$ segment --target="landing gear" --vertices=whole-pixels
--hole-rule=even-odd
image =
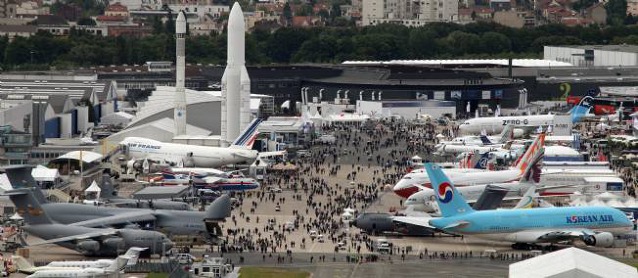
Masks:
[[[541,248],[541,246],[533,244],[523,243],[515,243],[510,247],[515,250],[535,250]]]

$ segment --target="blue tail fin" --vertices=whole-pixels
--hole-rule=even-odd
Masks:
[[[474,167],[474,168],[479,169],[487,169],[487,166],[489,159],[490,154],[491,153],[487,152],[481,155],[481,156]]]
[[[590,110],[592,106],[593,98],[590,96],[586,96],[581,99],[581,100],[578,105],[574,106],[570,111],[572,123],[576,123],[580,121]]]
[[[250,124],[239,136],[231,145],[232,148],[236,148],[251,149],[254,142],[258,134],[258,128],[262,121],[260,118],[255,118]]]
[[[482,141],[483,145],[491,145],[494,143],[485,135],[480,135],[480,140]]]
[[[457,190],[439,166],[431,163],[426,163],[425,167],[433,188],[439,208],[443,217],[448,217],[470,213],[474,211],[468,204],[467,202]]]

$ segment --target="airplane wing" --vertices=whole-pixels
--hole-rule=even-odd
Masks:
[[[430,217],[426,217],[422,216],[418,217],[410,216],[394,216],[390,218],[395,222],[418,226],[432,229],[436,229],[435,227],[430,225],[428,221],[432,218]]]
[[[93,232],[82,234],[70,236],[63,237],[52,239],[37,243],[33,244],[30,244],[30,246],[44,245],[49,244],[54,244],[56,243],[72,241],[81,240],[99,237],[114,235],[118,234],[117,230],[105,230],[103,231]]]
[[[144,222],[153,221],[157,218],[152,214],[145,211],[136,212],[136,211],[132,212],[123,213],[116,215],[89,220],[77,222],[70,224],[72,226],[95,227],[99,227],[128,224],[139,222]]]

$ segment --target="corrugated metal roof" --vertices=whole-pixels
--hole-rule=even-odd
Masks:
[[[487,64],[492,65],[509,66],[509,59],[459,59],[457,60],[401,60],[379,61],[346,61],[341,64],[348,65],[364,66],[381,65],[401,65],[424,66],[447,65],[447,66],[454,65],[483,65]],[[512,59],[512,66],[517,67],[571,67],[574,66],[570,63],[551,60],[533,59]]]

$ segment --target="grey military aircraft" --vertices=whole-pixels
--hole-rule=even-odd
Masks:
[[[46,241],[33,245],[54,244],[75,250],[87,256],[115,256],[132,247],[148,248],[148,252],[152,254],[160,254],[171,249],[173,245],[172,241],[160,232],[136,229],[91,228],[65,225],[54,222],[33,193],[31,189],[22,188],[7,191],[2,195],[8,195],[16,207],[18,214],[22,216],[28,225],[24,227],[25,231]]]
[[[102,191],[100,197],[103,200],[110,206],[125,208],[146,208],[155,209],[178,210],[191,210],[191,207],[186,203],[181,201],[163,200],[151,200],[145,201],[126,198],[119,196],[114,188],[112,179],[109,174],[105,173],[103,176],[102,183],[100,187]]]
[[[68,203],[57,203],[47,202],[40,190],[36,188],[28,188],[27,191],[40,201],[42,209],[46,211],[53,221],[74,227],[105,228],[122,228],[134,226],[142,227],[146,229],[154,229],[170,236],[179,235],[203,236],[208,239],[215,239],[222,234],[221,228],[218,223],[230,215],[231,209],[230,197],[226,194],[219,197],[208,206],[205,211],[192,211],[143,209],[107,207]]]

